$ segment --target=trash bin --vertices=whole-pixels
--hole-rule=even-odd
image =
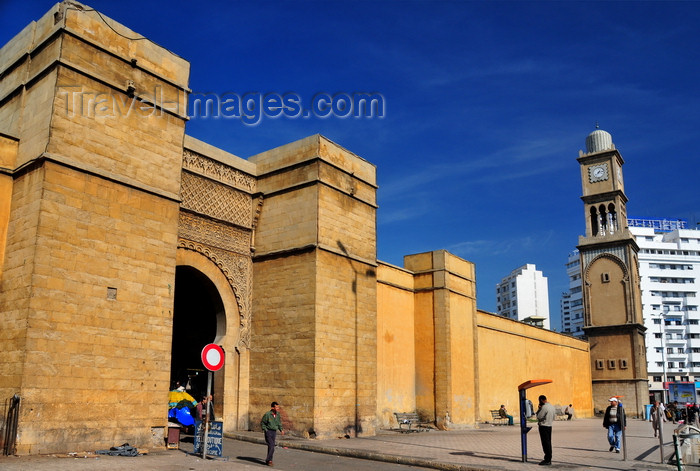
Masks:
[[[648,421],[651,418],[650,413],[651,415],[651,407],[654,405],[650,404],[646,404],[648,405],[645,405],[644,414],[644,419]]]
[[[180,433],[181,428],[179,425],[169,424],[168,427],[167,445],[165,446],[169,449],[179,449]]]

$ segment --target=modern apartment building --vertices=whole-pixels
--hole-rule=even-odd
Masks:
[[[548,292],[548,281],[534,264],[527,264],[514,270],[496,286],[497,306],[497,311],[499,315],[542,327],[550,330],[550,322]]]
[[[571,335],[579,337],[584,335],[583,328],[584,317],[583,300],[581,281],[580,258],[579,251],[575,250],[569,254],[566,266],[566,270],[569,281],[569,290],[563,293],[560,301],[561,315],[561,333],[570,333]]]
[[[659,400],[663,397],[663,383],[669,381],[696,382],[696,389],[700,388],[700,314],[698,310],[700,286],[700,231],[686,228],[687,224],[685,220],[653,219],[629,219],[628,224],[640,248],[639,254],[644,322],[647,329],[646,336],[647,355],[650,390]]]
[[[659,399],[663,398],[663,383],[669,381],[696,382],[696,389],[700,389],[700,286],[700,230],[688,228],[687,221],[667,218],[628,218],[628,226],[639,248],[639,266],[644,324],[646,329],[647,366],[651,393]],[[581,304],[581,276],[577,250],[569,255],[566,267],[570,283],[570,290],[563,294],[561,299],[562,331],[577,336],[583,335],[583,320]]]

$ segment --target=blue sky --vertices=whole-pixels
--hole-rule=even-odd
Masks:
[[[190,88],[197,93],[294,92],[307,99],[320,92],[379,92],[387,100],[384,118],[265,118],[254,127],[235,119],[191,119],[186,133],[244,158],[318,132],[378,166],[378,259],[401,266],[404,255],[443,248],[476,264],[479,308],[495,312],[495,284],[513,269],[532,262],[549,278],[552,327],[559,326],[559,297],[568,285],[563,263],[585,229],[577,155],[597,121],[608,131],[626,162],[624,167],[629,216],[687,218],[693,226],[700,221],[698,133],[700,129],[700,2],[603,2],[315,1],[277,2],[270,1],[214,2],[95,0],[85,3],[191,62]],[[52,2],[0,0],[0,43],[4,43],[51,7]]]

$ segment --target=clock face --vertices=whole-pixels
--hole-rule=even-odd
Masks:
[[[601,164],[593,165],[588,168],[589,176],[589,181],[592,183],[600,181],[604,181],[608,179],[608,167],[606,163]]]

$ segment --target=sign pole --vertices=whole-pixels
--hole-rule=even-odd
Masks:
[[[621,429],[622,439],[623,457],[623,461],[627,461],[627,455],[626,432],[626,419],[624,407],[621,403],[618,402],[618,410],[617,415],[619,423],[622,425]]]
[[[663,435],[663,423],[665,419],[665,407],[662,402],[658,408],[657,406],[657,417],[659,440],[660,463],[664,465],[664,453],[663,448],[664,444]]]
[[[207,401],[205,411],[205,418],[203,419],[204,427],[204,437],[202,447],[202,456],[203,460],[206,460],[206,453],[208,437],[209,425],[209,414],[210,402],[209,398],[211,393],[212,377],[212,371],[208,371],[208,375],[207,392],[205,397]]]
[[[209,370],[206,397],[207,403],[205,411],[205,416],[202,422],[204,426],[204,433],[202,447],[202,458],[206,460],[207,453],[209,426],[209,421],[210,401],[212,382],[212,372],[217,371],[223,367],[225,355],[222,347],[215,344],[208,344],[202,349],[201,357],[203,365]]]

